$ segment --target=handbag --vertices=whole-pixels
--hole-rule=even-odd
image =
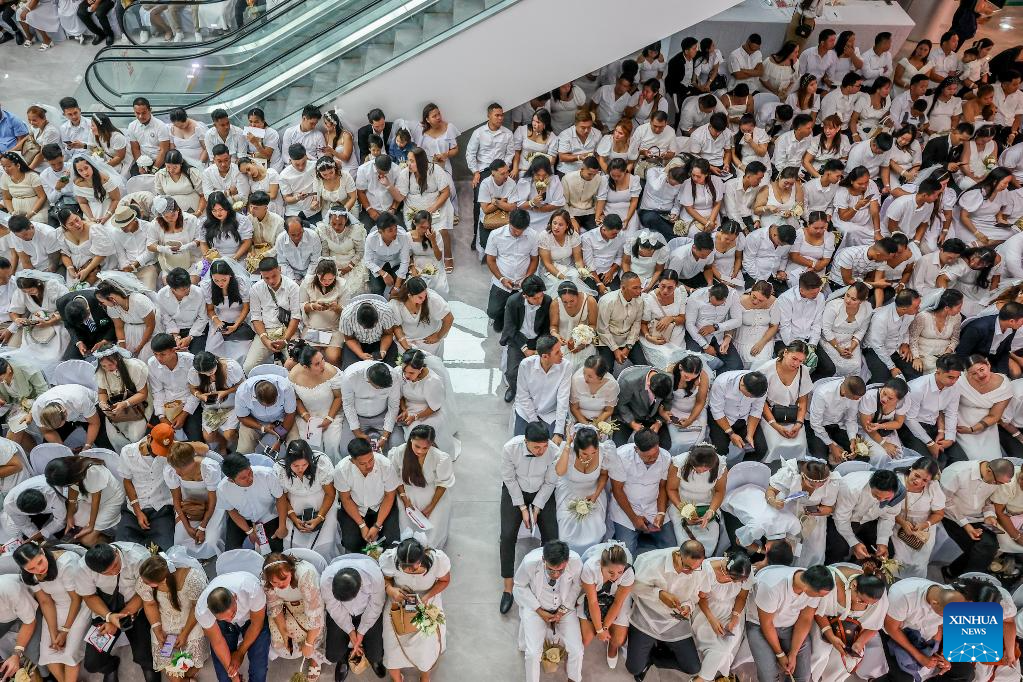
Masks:
[[[369,663],[365,655],[357,656],[353,654],[349,656],[348,660],[350,672],[355,675],[358,675],[368,669]]]
[[[862,630],[862,626],[858,620],[854,618],[841,618],[837,616],[829,616],[828,621],[832,631],[839,639],[846,648],[850,647],[857,638]]]
[[[164,417],[169,422],[173,422],[183,411],[184,402],[181,400],[174,400],[164,404]]]
[[[774,417],[775,421],[785,424],[794,424],[798,418],[798,405],[771,405],[771,411]],[[802,373],[802,366],[798,371],[797,394],[797,401],[801,391]]]
[[[291,312],[288,310],[280,306],[273,289],[268,286],[267,289],[272,300],[277,309],[277,321],[283,326],[287,326],[291,320]]]
[[[509,213],[500,208],[490,213],[485,213],[482,222],[483,227],[488,230],[494,230],[508,224],[509,218]]]
[[[900,526],[895,536],[903,542],[913,550],[920,550],[929,538],[930,531],[928,528],[922,536],[919,532],[909,532]],[[904,509],[903,514],[908,519],[908,491],[904,499]]]
[[[396,635],[405,635],[415,633],[418,628],[411,622],[417,613],[416,609],[410,610],[406,609],[396,602],[392,602],[390,610],[390,615],[392,626]]]
[[[609,611],[615,600],[615,595],[610,591],[613,585],[613,581],[606,581],[601,586],[597,592],[596,596],[602,623],[607,626],[604,622]],[[583,595],[583,605],[584,613],[587,619],[591,619],[589,600]],[[633,569],[632,564],[626,565],[626,570]]]
[[[116,423],[131,422],[136,421],[145,420],[144,402],[142,405],[130,405],[127,410],[119,411],[112,410],[103,413],[108,422]],[[115,396],[107,396],[111,407],[116,403],[125,401],[130,397],[122,393]]]
[[[799,19],[794,31],[796,36],[805,40],[811,35],[815,27],[815,19],[812,18],[808,20],[804,13],[813,4],[813,0],[804,0],[800,3],[799,10]]]

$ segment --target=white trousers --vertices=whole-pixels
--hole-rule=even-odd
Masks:
[[[564,644],[567,655],[567,679],[576,682],[582,682],[583,645],[581,637],[580,622],[574,611],[565,614],[552,633],[551,628],[535,611],[520,607],[520,645],[524,652],[525,664],[525,682],[539,682],[541,669],[541,658],[545,640],[559,639]]]

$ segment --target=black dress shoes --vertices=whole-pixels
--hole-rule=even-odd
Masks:
[[[504,401],[507,403],[512,403],[515,398],[515,391],[510,388],[505,391],[504,396]]]
[[[347,660],[341,660],[335,665],[334,678],[335,682],[344,682],[348,676],[350,668]]]
[[[103,682],[118,682],[118,673],[116,669],[114,671],[103,673]]]
[[[513,604],[513,598],[512,593],[508,592],[503,592],[500,603],[500,614],[507,614],[510,610]]]
[[[387,675],[387,671],[382,662],[371,662],[371,667],[374,673],[377,677],[382,679]]]

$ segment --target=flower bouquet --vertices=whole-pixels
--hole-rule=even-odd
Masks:
[[[561,642],[553,642],[549,640],[545,640],[541,659],[541,663],[545,673],[550,674],[555,673],[558,669],[562,661],[566,659],[566,650],[564,646]]]
[[[992,155],[985,158],[984,161],[985,168],[989,171],[994,169],[998,164],[997,158],[993,155]]]
[[[247,203],[244,199],[237,199],[232,202],[232,207],[234,211],[238,212],[246,207]]]
[[[214,249],[209,249],[201,261],[200,274],[200,279],[205,276],[208,272],[212,263],[216,260],[220,258],[220,254],[218,250]]]
[[[580,268],[576,268],[576,275],[581,279],[591,278],[592,274],[590,270],[584,267]]]
[[[682,236],[686,236],[689,230],[690,222],[685,219],[680,217],[674,221],[673,226],[673,231],[675,235]]]
[[[416,626],[417,630],[425,635],[430,636],[435,635],[438,631],[440,626],[445,623],[445,617],[443,612],[437,605],[430,603],[426,604],[420,603],[417,606],[417,612],[410,622]]]
[[[548,180],[542,180],[538,179],[534,181],[534,186],[538,195],[544,193],[547,189],[549,185]]]
[[[184,678],[189,671],[195,667],[195,663],[190,653],[183,651],[178,651],[172,655],[170,664],[164,668],[164,672],[171,678]]]
[[[845,460],[847,461],[857,459],[868,459],[870,450],[869,445],[866,440],[860,437],[856,437],[851,440],[849,450],[843,454]]]
[[[1023,216],[1022,216],[1016,220],[1014,224],[1014,227],[1018,230],[1023,230]]]
[[[588,516],[593,511],[597,504],[587,498],[581,498],[569,502],[567,507],[570,512],[575,516],[576,520],[581,520]]]
[[[679,515],[682,521],[688,524],[698,519],[697,506],[686,500],[682,499],[678,509]]]
[[[796,203],[791,210],[791,215],[798,218],[802,217],[804,213],[804,209],[802,204]]]
[[[437,266],[431,263],[428,263],[418,268],[420,275],[427,276],[433,276],[437,274]]]
[[[383,546],[378,542],[369,542],[361,551],[375,561],[378,561],[383,552]]]
[[[620,428],[619,422],[616,420],[609,420],[607,421],[599,421],[594,425],[601,437],[605,439],[609,437]]]
[[[596,334],[593,328],[585,324],[579,324],[572,330],[571,339],[576,346],[585,346],[593,343],[596,337]]]

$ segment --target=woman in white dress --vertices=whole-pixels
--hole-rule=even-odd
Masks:
[[[961,89],[962,85],[958,78],[952,77],[947,77],[935,88],[927,113],[930,133],[934,136],[939,136],[947,134],[958,126],[962,112],[962,100],[955,94]]]
[[[775,308],[776,298],[773,291],[773,287],[768,281],[758,281],[751,287],[750,291],[739,298],[742,309],[742,324],[737,331],[736,348],[746,368],[758,366],[773,357],[773,342],[779,326],[775,316]]]
[[[359,165],[359,156],[355,136],[342,119],[344,112],[336,109],[324,112],[322,118],[324,138],[323,155],[336,160],[340,168],[345,170],[353,179]]]
[[[602,137],[595,151],[598,161],[604,173],[609,175],[612,169],[618,169],[624,174],[632,175],[632,171],[638,159],[638,149],[633,149],[630,141],[633,130],[632,119],[622,119],[615,126],[612,132]],[[625,191],[631,188],[632,181],[620,191]],[[623,215],[623,222],[628,230],[631,221],[625,221]],[[621,180],[616,180],[616,184],[622,186]],[[618,195],[618,200],[622,201],[623,197]],[[616,160],[620,163],[613,166]],[[638,198],[639,188],[635,197]],[[636,225],[631,225],[633,231]],[[639,181],[638,174],[635,181]]]
[[[999,290],[1005,265],[1004,260],[992,246],[977,246],[968,248],[961,254],[961,261],[967,265],[967,269],[955,282],[953,286],[964,294],[963,315],[968,318],[977,314],[985,307],[993,294]]]
[[[34,43],[35,33],[39,34],[41,43],[38,49],[43,50],[51,48],[54,44],[49,34],[60,32],[60,20],[57,0],[29,0],[17,6],[17,16],[26,39],[23,45],[30,48]],[[108,40],[113,40],[112,35]]]
[[[338,278],[336,262],[329,257],[321,256],[312,271],[307,274],[300,287],[300,304],[303,312],[304,338],[307,343],[321,350],[330,364],[339,365],[341,361],[341,349],[343,338],[339,328],[339,322],[342,309],[347,302],[347,298]]]
[[[395,186],[404,201],[404,211],[407,217],[421,211],[425,211],[431,215],[433,227],[442,233],[452,229],[453,214],[449,200],[451,179],[443,167],[429,160],[425,151],[419,146],[410,151],[408,165],[400,170]],[[450,257],[451,244],[445,242],[446,251],[445,256]],[[411,220],[406,219],[406,224],[411,224]]]
[[[874,679],[882,676],[888,669],[879,632],[883,627],[888,609],[887,583],[876,559],[862,567],[855,564],[839,563],[828,567],[834,579],[835,588],[821,598],[815,613],[816,627],[812,627],[811,678],[823,682],[842,682],[849,678],[852,669],[863,679]],[[848,632],[844,638],[835,632],[844,632],[848,620],[854,620],[860,626],[854,639]],[[846,652],[847,646],[852,652],[852,656]]]
[[[909,89],[913,77],[920,73],[927,74],[930,70],[931,66],[928,60],[932,45],[931,40],[925,39],[918,42],[910,55],[899,60],[895,67],[894,74],[895,95]]]
[[[596,352],[593,342],[585,342],[584,338],[573,338],[573,332],[579,327],[588,327],[591,331],[596,329],[598,310],[597,301],[591,294],[580,290],[576,282],[567,279],[558,285],[555,299],[550,308],[551,335],[561,339],[567,357],[575,368],[579,368],[590,358],[595,356]]]
[[[423,277],[410,277],[400,287],[395,298],[390,300],[389,304],[399,322],[394,331],[395,340],[404,351],[416,348],[439,357],[443,354],[444,341],[453,324],[453,315],[448,304],[440,294],[427,286]]]
[[[446,647],[446,623],[439,625],[435,633],[429,634],[418,631],[399,636],[391,625],[389,612],[412,600],[423,604],[434,605],[443,612],[443,602],[441,594],[450,584],[451,561],[442,550],[426,547],[417,539],[411,537],[401,541],[398,546],[384,552],[379,561],[385,579],[387,600],[383,617],[384,664],[395,682],[401,680],[401,668],[417,668],[421,682],[429,682],[432,671]]]
[[[121,518],[121,508],[126,497],[123,485],[101,461],[92,457],[71,456],[56,458],[47,463],[44,473],[46,482],[53,488],[67,488],[67,530],[77,529],[73,539],[88,548],[102,542],[109,542]]]
[[[206,351],[221,356],[232,359],[241,364],[255,335],[246,321],[249,310],[249,291],[251,286],[248,274],[242,266],[236,262],[219,259],[211,264],[208,276],[202,279],[200,285],[204,295],[208,316],[210,320],[210,331],[207,338]]]
[[[231,200],[225,193],[217,191],[209,195],[205,218],[201,231],[200,249],[205,258],[208,250],[213,249],[221,256],[240,262],[244,262],[253,240],[253,228],[251,220],[247,215],[236,213]]]
[[[295,363],[289,373],[289,378],[296,391],[296,418],[291,437],[303,439],[314,449],[327,455],[334,464],[341,459],[340,445],[342,434],[340,380],[340,370],[327,361],[322,350],[315,346],[302,342],[293,345],[289,353]]]
[[[861,96],[856,99],[850,118],[850,129],[853,133],[853,141],[858,142],[870,138],[872,133],[888,115],[891,104],[890,94],[892,83],[890,79],[884,76],[878,76],[874,82],[872,91],[866,96]]]
[[[15,287],[10,299],[9,308],[10,317],[17,329],[10,342],[11,347],[21,347],[32,356],[34,362],[41,368],[53,367],[59,362],[70,340],[57,309],[57,299],[69,292],[61,276],[32,269],[21,269],[14,276]]]
[[[284,549],[297,548],[313,549],[329,561],[336,557],[338,532],[336,506],[336,492],[333,481],[334,468],[329,456],[311,448],[309,442],[297,437],[288,444],[283,459],[274,465],[274,470],[283,488],[288,509],[287,534],[283,540]]]
[[[222,358],[204,350],[195,354],[192,366],[188,373],[187,380],[191,392],[203,407],[202,414],[203,439],[207,443],[215,446],[222,454],[234,451],[238,435],[239,423],[234,411],[236,391],[245,378],[241,365],[236,361],[229,358]]]
[[[529,126],[518,126],[513,135],[513,149],[514,153],[511,173],[511,177],[517,179],[520,173],[530,166],[533,158],[539,155],[545,155],[553,162],[557,160],[559,139],[557,134],[553,130],[551,115],[546,109],[542,108],[534,112]]]
[[[197,676],[209,656],[209,649],[203,629],[197,625],[194,613],[196,602],[208,585],[208,579],[202,565],[193,557],[189,557],[182,547],[170,547],[167,552],[154,555],[144,560],[139,566],[139,579],[136,585],[136,593],[141,597],[145,614],[152,625],[151,644],[154,671],[161,672],[172,665],[172,655],[163,652],[168,636],[173,635],[175,640],[172,652],[185,651],[190,655],[195,667],[186,672],[185,677],[191,679]]]
[[[188,117],[187,113],[184,109],[178,108],[171,111],[169,115],[170,126],[169,131],[172,148],[178,151],[189,164],[200,168],[210,161],[209,154],[204,141],[207,126],[199,121]]]
[[[779,100],[784,101],[796,78],[796,63],[798,59],[799,47],[796,43],[791,41],[785,43],[778,52],[768,56],[762,61],[763,69],[760,82],[764,89],[774,94]]]
[[[602,541],[607,536],[607,510],[608,458],[613,447],[609,442],[602,444],[596,429],[589,426],[581,426],[570,432],[568,439],[562,444],[560,454],[555,465],[555,472],[558,477],[554,490],[559,539],[567,543],[571,549],[581,555],[590,547]],[[583,499],[592,505],[586,514],[580,516],[575,504]]]
[[[835,58],[826,71],[826,77],[831,83],[840,84],[847,73],[862,69],[863,64],[854,31],[846,30],[839,33],[832,51]]]
[[[322,247],[322,255],[333,258],[337,265],[341,285],[346,292],[346,299],[367,292],[368,271],[364,263],[364,248],[366,237],[366,231],[362,224],[355,220],[349,212],[339,208],[331,208],[326,215],[326,221],[319,223],[316,228]]]
[[[828,160],[839,160],[844,161],[848,156],[851,146],[848,139],[842,132],[843,125],[841,120],[837,115],[833,114],[823,118],[821,133],[814,137],[809,148],[803,155],[802,168],[810,177],[819,177],[823,166]]]
[[[217,488],[223,477],[220,456],[210,453],[202,444],[179,442],[174,442],[163,473],[165,482],[170,490],[176,518],[174,544],[184,548],[190,556],[202,560],[213,558],[224,549],[223,533],[225,516],[223,509],[217,509]]]
[[[548,103],[553,131],[557,135],[574,125],[576,112],[586,103],[586,93],[579,87],[568,81],[551,92],[551,96]]]
[[[698,231],[711,232],[720,222],[720,212],[724,195],[724,185],[719,177],[711,174],[710,165],[706,159],[697,158],[692,161],[691,175],[683,184],[679,196],[679,202],[684,212],[680,218],[685,222],[684,234],[693,235]],[[679,235],[679,228],[675,228],[675,232]]]
[[[725,108],[729,123],[729,128],[733,133],[737,131],[742,118],[746,113],[755,114],[754,107],[754,99],[749,90],[749,86],[745,83],[736,83],[735,87],[730,91],[719,96],[720,102]],[[794,93],[789,95],[788,100],[792,100]]]
[[[147,235],[147,249],[156,255],[157,261],[163,273],[167,273],[175,267],[183,268],[193,276],[193,282],[198,281],[199,251],[201,219],[191,214],[183,212],[171,197],[154,197],[152,206],[154,217]]]
[[[800,78],[798,87],[789,94],[785,101],[792,108],[794,116],[802,114],[810,116],[815,122],[820,108],[821,97],[818,93],[819,84],[816,75],[809,73],[804,73]]]
[[[707,424],[707,413],[706,408],[710,385],[713,380],[714,374],[706,365],[698,354],[692,353],[681,358],[671,369],[674,388],[668,427],[671,440],[670,455],[676,456],[688,451],[691,446],[704,440]]]
[[[917,459],[905,474],[899,474],[908,493],[895,520],[897,527],[909,535],[914,535],[925,541],[917,550],[911,547],[899,537],[899,533],[893,534],[894,558],[901,563],[899,578],[926,578],[936,538],[936,531],[945,515],[946,497],[938,479],[940,471],[937,461],[926,455]]]
[[[710,276],[710,284],[716,281],[723,283],[741,293],[745,288],[745,282],[742,272],[742,263],[745,240],[740,223],[726,218],[713,234],[714,240],[714,247],[711,253],[711,260],[704,272],[705,277]]]
[[[0,152],[0,192],[6,212],[10,214],[21,213],[36,221],[45,222],[47,218],[48,199],[38,173],[31,169],[18,152]]]
[[[717,513],[723,501],[727,482],[727,465],[724,457],[719,456],[714,446],[707,443],[693,445],[687,452],[673,456],[668,470],[667,493],[669,504],[668,513],[673,525],[676,538],[680,545],[688,540],[698,540],[709,554],[713,554],[720,538],[721,527],[717,518]],[[681,511],[688,506],[694,507],[688,517],[682,518]]]
[[[752,585],[751,579],[752,565],[749,555],[739,547],[727,552],[724,556],[705,559],[700,570],[702,581],[698,593],[698,608],[693,610],[692,621],[694,640],[700,655],[701,663],[700,671],[692,678],[695,682],[710,682],[728,674],[744,640],[744,616],[746,604]],[[731,636],[723,636],[727,631]]]
[[[325,155],[316,162],[315,173],[316,180],[313,191],[315,195],[312,204],[312,210],[324,216],[331,208],[338,206],[350,212],[354,209],[357,198],[357,192],[355,180],[352,175],[341,167],[340,162],[333,157]],[[279,175],[278,177],[278,192],[279,190]]]
[[[619,386],[616,380],[610,373],[606,364],[599,355],[591,355],[572,376],[570,392],[570,411],[575,423],[595,425],[601,422],[609,421],[617,405],[619,393]]]
[[[801,524],[801,549],[797,562],[798,566],[805,567],[823,563],[827,538],[827,519],[833,511],[836,504],[841,476],[832,470],[827,462],[810,456],[806,456],[799,459],[786,460],[771,477],[769,486],[765,493],[765,499],[770,506],[779,510],[787,509],[796,515]]]
[[[988,245],[995,246],[1015,234],[1016,230],[1009,226],[1005,212],[1011,201],[1010,193],[1008,187],[1013,178],[1012,173],[1005,168],[996,167],[970,189],[960,195],[955,213],[955,221],[957,236],[968,244]]]
[[[436,446],[436,430],[428,424],[420,423],[410,430],[407,442],[391,449],[388,456],[401,482],[397,490],[397,495],[405,511],[397,516],[403,535],[410,533],[424,533],[428,546],[441,548],[445,545],[449,532],[453,501],[450,492],[455,480],[451,455]],[[410,516],[409,509],[414,509],[431,527],[425,528]]]
[[[28,587],[40,607],[42,622],[38,664],[46,667],[58,682],[76,682],[85,652],[84,638],[91,625],[91,612],[77,593],[77,576],[84,566],[81,556],[73,550],[52,550],[30,542],[18,547],[12,555],[20,571],[21,579]]]
[[[136,284],[130,281],[134,277],[125,273],[105,271],[98,276],[100,281],[96,289],[96,298],[105,308],[113,323],[118,344],[126,349],[135,357],[145,360],[152,356],[150,342],[155,331],[157,319],[157,306],[142,289],[141,283]]]
[[[843,294],[834,298],[826,303],[822,316],[822,329],[820,347],[835,367],[835,376],[847,376],[859,374],[862,367],[862,351],[861,344],[867,332],[873,309],[867,299],[870,295],[870,288],[862,282],[857,282],[845,289]]]
[[[455,125],[444,119],[442,112],[436,104],[429,103],[423,108],[423,113],[419,127],[413,127],[412,131],[414,143],[423,148],[432,162],[441,166],[451,179],[453,177],[453,169],[450,160],[459,154],[459,147],[457,139],[461,132]],[[450,204],[454,210],[454,216],[453,225],[458,223],[458,205],[455,187],[452,181],[451,186]],[[450,251],[450,244],[445,241],[445,249]]]
[[[892,189],[898,188],[905,184],[915,182],[921,168],[922,158],[922,149],[921,144],[917,139],[917,130],[915,126],[907,125],[897,129],[892,133],[893,143],[889,158],[890,178]]]
[[[124,134],[114,125],[106,114],[94,113],[90,121],[90,134],[88,142],[88,147],[91,155],[105,162],[123,175],[131,164],[128,160],[128,143]]]
[[[871,179],[869,171],[863,165],[849,170],[839,184],[839,188],[835,196],[833,221],[835,229],[842,234],[841,247],[872,244],[880,233],[880,212],[879,193],[876,185]]]
[[[1010,378],[992,370],[989,360],[985,356],[973,355],[967,361],[967,369],[958,381],[961,390],[956,440],[971,460],[988,460],[997,459],[1001,453],[998,434],[998,425],[1005,409],[1013,395]]]
[[[542,275],[549,290],[556,289],[562,281],[572,279],[578,286],[580,282],[576,274],[577,270],[584,267],[580,235],[576,231],[572,224],[570,214],[565,209],[557,209],[551,215],[545,230],[539,235],[538,246],[538,254],[543,267]]]
[[[237,164],[241,175],[238,179],[238,190],[240,195],[248,197],[258,191],[265,192],[270,199],[269,205],[271,210],[278,215],[284,216],[284,205],[283,196],[280,192],[280,179],[278,171],[272,168],[268,168],[248,157],[240,157]],[[273,245],[273,239],[269,239],[269,244]],[[338,183],[340,187],[344,183]]]
[[[436,432],[435,438],[438,448],[456,457],[460,448],[454,437],[456,415],[454,411],[451,390],[444,373],[443,362],[436,355],[426,355],[421,349],[413,348],[404,352],[401,357],[402,376],[401,381],[401,406],[397,423],[410,429],[421,424],[430,425]]]
[[[631,593],[635,580],[635,572],[632,566],[633,558],[625,545],[615,540],[590,546],[581,556],[582,567],[580,576],[581,592],[575,613],[580,620],[581,635],[584,649],[595,637],[607,645],[606,658],[609,668],[614,669],[617,664],[619,652],[623,648],[628,632],[632,606]]]
[[[654,290],[669,258],[670,252],[664,239],[660,233],[644,229],[634,236],[626,246],[622,258],[622,272],[634,272],[640,277],[644,292],[648,294]]]
[[[66,270],[66,282],[69,287],[81,282],[93,284],[105,258],[93,255],[91,236],[94,229],[99,230],[104,229],[95,223],[83,219],[69,208],[62,208],[58,213],[58,220],[62,228],[61,260]]]
[[[798,224],[797,207],[800,212],[805,204],[802,184],[798,180],[799,169],[793,166],[786,168],[780,169],[776,179],[759,190],[754,205],[754,214],[760,217],[761,229],[783,224]]]
[[[859,402],[858,409],[860,427],[857,435],[866,442],[869,448],[869,457],[872,464],[879,468],[885,463],[902,457],[903,448],[897,432],[905,423],[905,418],[911,403],[905,399],[909,391],[907,383],[901,378],[892,378],[882,384],[871,384]]]
[[[688,353],[685,341],[685,308],[688,295],[684,287],[680,286],[678,274],[672,270],[666,270],[662,274],[654,291],[643,294],[644,308],[641,324],[640,344],[648,364],[662,370],[666,370]]]
[[[716,47],[712,38],[703,38],[700,43],[698,52],[694,60],[694,86],[701,92],[710,92],[716,88],[712,87],[721,67],[723,60],[721,53]]]
[[[86,157],[80,156],[73,161],[73,170],[72,191],[85,219],[101,224],[105,223],[111,218],[120,198],[122,190],[122,180],[120,176],[109,176],[103,173]]]
[[[993,168],[989,168],[988,163],[989,158],[996,164],[998,155],[998,148],[995,138],[995,130],[993,126],[987,125],[981,125],[975,132],[974,137],[963,145],[963,151],[960,163],[960,170],[956,175],[956,183],[962,191],[969,189],[984,179]]]
[[[767,378],[768,388],[763,410],[763,428],[757,429],[755,437],[755,449],[760,459],[767,462],[773,461],[776,455],[784,460],[797,457],[807,451],[806,436],[803,427],[809,403],[809,396],[813,389],[813,382],[809,370],[804,364],[809,351],[808,344],[796,339],[783,348],[777,360],[759,368]]]
[[[528,211],[530,218],[530,228],[541,234],[549,222],[551,212],[564,207],[566,202],[562,185],[559,177],[553,173],[551,162],[545,155],[539,155],[534,157],[522,178],[518,180],[515,191],[516,207]]]
[[[270,647],[274,657],[289,659],[300,659],[309,662],[307,680],[315,682],[319,679],[324,642],[325,621],[325,608],[320,589],[320,575],[313,563],[284,553],[271,553],[265,557],[261,577],[267,600],[266,615],[270,633]]]
[[[202,192],[202,179],[200,171],[188,162],[180,151],[172,149],[166,153],[164,167],[160,169],[154,174],[153,194],[171,197],[181,209],[198,216],[204,213],[206,206],[206,199]]]
[[[796,239],[788,255],[789,261],[785,269],[791,282],[797,281],[802,273],[808,271],[815,271],[823,278],[827,277],[827,270],[836,249],[835,233],[828,231],[829,223],[828,215],[822,211],[812,211],[807,215],[806,226],[796,231]]]
[[[767,169],[771,169],[771,159],[768,147],[772,139],[764,129],[756,125],[756,116],[752,113],[746,113],[741,116],[738,123],[738,130],[734,133],[733,146],[733,163],[737,170],[736,175],[744,174],[748,165],[755,160],[761,162]]]
[[[937,357],[949,353],[953,353],[958,345],[963,317],[961,313],[964,298],[962,292],[954,289],[947,289],[942,292],[938,301],[933,309],[920,312],[912,322],[909,329],[909,343],[912,356],[912,365],[916,371],[927,374],[934,371]]]
[[[98,388],[98,406],[105,416],[106,433],[113,450],[117,452],[130,443],[136,443],[145,436],[152,411],[149,404],[148,367],[144,361],[132,357],[128,351],[105,342],[92,353],[99,362],[95,375]]]
[[[437,292],[445,300],[449,295],[448,270],[442,263],[442,238],[433,225],[434,216],[423,209],[410,215],[408,221],[411,228],[408,233],[411,242],[410,253],[409,277],[418,276],[426,282],[429,288]]]

